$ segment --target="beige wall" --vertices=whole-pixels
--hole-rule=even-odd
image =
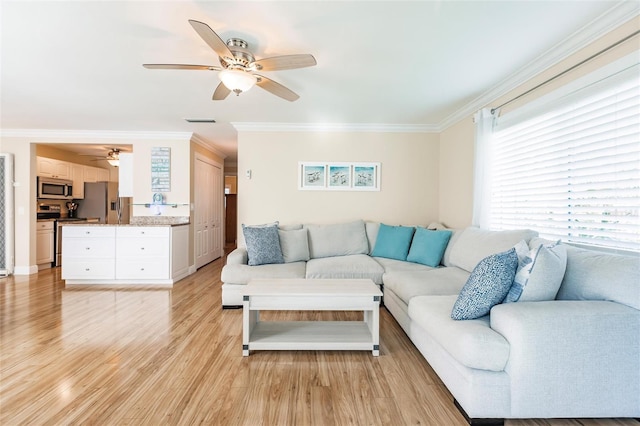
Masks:
[[[465,227],[471,225],[473,202],[473,167],[474,145],[474,126],[471,115],[440,133],[440,180],[439,217],[440,221],[451,227]],[[553,76],[567,69],[639,29],[640,29],[640,16],[609,33],[570,57],[491,103],[485,107],[495,107],[532,88]],[[601,67],[633,52],[638,50],[638,36],[632,39],[550,83],[502,109],[501,113],[505,113],[523,105]]]
[[[439,182],[440,186],[439,193],[439,221],[452,228],[463,228],[471,224],[473,203],[474,128],[471,117],[459,122],[440,134],[440,156],[439,160],[440,166]]]
[[[225,193],[232,194],[237,194],[237,176],[226,176],[224,177],[225,187]]]
[[[281,223],[330,223],[360,219],[379,221],[391,224],[411,224],[426,225],[438,217],[438,183],[439,139],[437,134],[411,133],[321,132],[238,132],[238,236],[242,235],[241,224],[258,224],[277,220]],[[372,162],[381,162],[381,190],[377,192],[337,191],[303,191],[298,189],[298,165],[299,161]],[[251,170],[251,180],[246,177],[246,170]]]

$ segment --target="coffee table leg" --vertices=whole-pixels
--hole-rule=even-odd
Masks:
[[[249,309],[249,301],[246,295],[243,304],[243,356],[249,356],[250,352],[249,347],[249,343],[251,334],[256,324],[259,319],[259,311]]]
[[[370,331],[372,338],[372,356],[379,356],[379,308],[377,307],[370,311],[364,311],[364,319]]]

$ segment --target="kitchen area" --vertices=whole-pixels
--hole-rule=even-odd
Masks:
[[[59,143],[55,146],[36,146],[36,174],[33,178],[36,183],[36,261],[38,270],[59,268],[66,287],[77,285],[151,285],[168,286],[194,272],[190,267],[190,203],[171,199],[175,194],[182,199],[184,191],[171,192],[173,182],[176,189],[182,189],[189,175],[171,173],[171,147],[150,147],[147,153],[149,187],[153,192],[136,205],[132,197],[119,195],[132,195],[131,184],[141,173],[133,174],[133,149],[101,147],[102,152],[108,152],[107,158],[98,154],[92,162],[90,154],[80,154],[77,150],[87,146],[72,146],[76,151],[64,151]],[[118,154],[112,162],[114,152]],[[210,184],[202,188],[211,189]]]
[[[36,262],[39,270],[62,266],[62,247],[63,225],[73,223],[128,224],[130,220],[130,211],[131,197],[119,197],[117,178],[118,173],[113,173],[107,168],[93,166],[41,156],[37,156],[37,189]],[[107,163],[109,167],[117,169],[117,167]]]

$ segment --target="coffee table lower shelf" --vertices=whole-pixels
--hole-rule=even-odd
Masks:
[[[243,355],[248,356],[250,350],[371,350],[377,356],[379,349],[378,344],[374,345],[372,334],[367,323],[362,321],[257,321],[251,330],[248,344],[243,345]]]

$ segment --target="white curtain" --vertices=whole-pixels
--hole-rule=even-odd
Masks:
[[[495,124],[496,118],[499,114],[499,110],[494,110],[493,115],[490,108],[484,108],[474,115],[475,128],[474,165],[474,184],[472,225],[485,229],[489,229],[490,217],[491,179],[489,167],[492,152],[491,138]]]
[[[471,224],[485,229],[489,229],[489,225],[491,202],[491,176],[489,167],[491,156],[491,137],[499,112],[497,109],[492,112],[490,108],[484,108],[474,114],[473,119],[476,127],[475,132],[473,171],[473,216]]]

